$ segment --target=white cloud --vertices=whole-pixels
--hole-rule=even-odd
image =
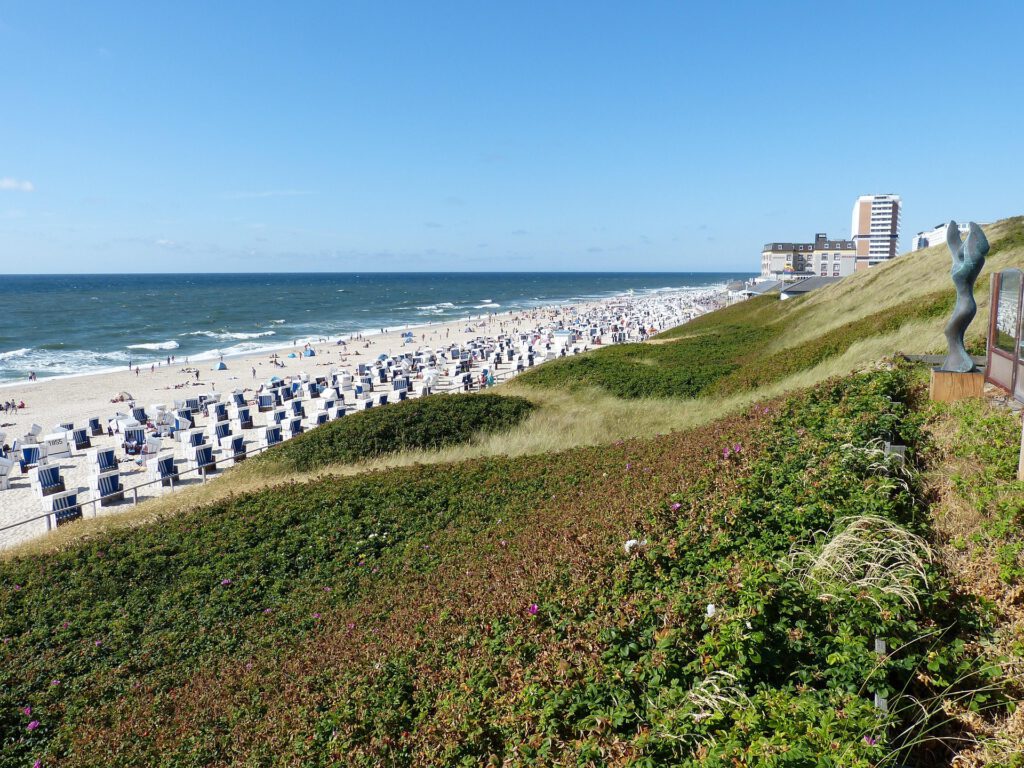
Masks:
[[[253,192],[245,192],[231,193],[224,196],[228,199],[249,199],[279,197],[289,197],[310,195],[315,193],[309,190],[302,190],[287,189],[283,190],[272,190]]]
[[[11,190],[16,191],[31,192],[35,191],[34,184],[29,181],[16,179],[12,177],[0,177],[0,190]]]

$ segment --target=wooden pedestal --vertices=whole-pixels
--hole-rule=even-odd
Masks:
[[[982,397],[984,382],[984,374],[980,372],[965,373],[942,371],[933,369],[931,373],[930,388],[930,400],[944,402],[953,402],[964,399]]]

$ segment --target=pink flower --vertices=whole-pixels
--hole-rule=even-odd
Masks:
[[[99,647],[100,646],[102,645],[102,641],[100,640],[95,640],[95,646]]]
[[[32,731],[36,730],[40,726],[40,722],[37,720],[33,720],[27,724],[27,730]]]
[[[221,580],[221,586],[229,586],[233,583],[231,579],[227,578]]]
[[[42,768],[43,764],[42,765],[42,761],[37,759],[33,764],[33,768]]]
[[[673,511],[677,511],[682,508],[681,507],[681,503],[677,502],[675,502],[670,505],[670,509]]]
[[[13,586],[13,590],[15,591],[19,591],[21,590],[21,586],[20,584],[16,584]]]
[[[312,615],[314,619],[318,619],[317,620],[321,618],[321,614],[319,613],[313,613]]]
[[[539,608],[538,604],[532,602],[528,607],[528,612],[532,615],[537,615]]]
[[[263,612],[265,614],[270,614],[272,611],[272,609],[270,608],[265,608]]]
[[[326,586],[323,588],[324,592],[329,592],[331,591],[331,587],[330,586]]]
[[[737,443],[733,445],[733,452],[737,454],[741,452],[742,450],[742,445]]]
[[[31,715],[32,711],[32,710],[31,706],[27,706],[23,708],[23,714],[27,716]]]
[[[347,624],[348,631],[349,630],[353,630],[355,625],[355,624],[351,622]]]
[[[863,739],[866,744],[870,746],[873,746],[877,744],[877,740],[874,736],[866,735]]]
[[[60,685],[60,681],[61,680],[55,679],[51,681],[51,686],[56,686]]]
[[[727,445],[723,450],[723,459],[728,459],[728,458],[730,454],[730,449]]]

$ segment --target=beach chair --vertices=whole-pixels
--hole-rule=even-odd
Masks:
[[[135,420],[141,424],[145,424],[149,421],[146,411],[144,407],[133,407],[131,410],[132,416]]]
[[[60,468],[57,464],[33,468],[30,472],[30,483],[33,490],[40,498],[57,493],[62,492],[66,490],[64,481],[60,474]]]
[[[94,417],[88,419],[88,426],[91,436],[101,436],[104,434],[104,430],[98,417]]]
[[[226,446],[222,445],[222,451],[225,456],[232,458],[235,464],[245,460],[247,456],[243,435],[230,436]]]
[[[185,409],[189,410],[193,416],[194,415],[202,411],[201,403],[199,397],[193,398],[185,398]]]
[[[240,431],[254,428],[253,418],[249,406],[237,408],[234,416],[233,423],[234,427]]]
[[[329,418],[329,412],[325,410],[320,410],[322,411],[318,411],[315,417],[315,425],[319,426],[328,422]]]
[[[106,506],[124,499],[124,488],[120,480],[120,471],[114,470],[89,477],[89,488],[97,497],[101,506]]]
[[[214,425],[213,426],[213,441],[218,447],[223,448],[225,444],[231,436],[231,432],[230,423],[227,421],[221,421]]]
[[[56,526],[60,526],[78,519],[82,517],[81,507],[77,501],[78,491],[74,490],[55,493],[44,499],[44,510],[53,515]]]
[[[407,390],[403,389],[398,392],[398,399],[401,403],[401,401],[405,401],[407,398]]]
[[[306,415],[303,403],[301,400],[296,399],[291,402],[291,415],[297,417],[304,418]]]
[[[205,443],[205,435],[202,429],[191,429],[185,436],[184,441],[187,448],[193,448]]]
[[[257,396],[257,404],[258,412],[264,412],[273,411],[276,406],[276,399],[274,395],[270,393],[262,393]]]
[[[268,423],[279,425],[285,421],[287,417],[287,411],[283,408],[279,408],[274,410],[270,417]]]
[[[150,476],[152,480],[160,480],[162,486],[172,486],[178,480],[178,470],[174,463],[174,458],[173,453],[159,458],[150,464]]]
[[[73,444],[75,450],[85,450],[91,447],[91,442],[87,428],[80,428],[72,431],[72,437],[71,444]]]
[[[332,420],[336,420],[342,418],[346,415],[346,409],[343,403],[339,403],[336,407],[330,410],[330,415]]]
[[[388,404],[388,392],[383,392],[378,394],[378,401],[377,403],[380,407]]]
[[[133,456],[140,454],[146,441],[146,436],[145,429],[140,426],[127,427],[123,432],[123,445],[125,454]]]
[[[49,459],[70,458],[72,454],[71,448],[68,440],[67,433],[63,432],[47,434],[43,439],[42,444],[47,445],[47,456]]]
[[[282,403],[293,399],[293,390],[289,387],[281,387],[277,389],[278,395]]]
[[[91,472],[97,474],[110,471],[118,467],[118,463],[116,457],[114,448],[95,448],[87,452],[87,461]]]
[[[199,474],[204,475],[212,474],[217,471],[217,467],[213,457],[213,447],[209,444],[204,443],[199,445],[187,448],[187,464],[189,469],[198,470]]]
[[[34,444],[39,442],[39,436],[42,434],[43,430],[41,426],[37,424],[32,424],[28,432],[23,437],[21,441],[22,444]]]
[[[13,459],[0,457],[0,490],[7,490],[10,486],[10,477],[16,462]]]
[[[231,396],[231,404],[237,407],[242,407],[247,405],[245,397],[244,392],[240,391],[234,391]]]
[[[290,439],[302,433],[304,430],[302,426],[302,418],[297,416],[284,421],[284,435],[286,439]]]
[[[174,418],[174,432],[180,432],[189,430],[192,426],[191,412],[185,409],[180,409],[175,411]]]
[[[73,422],[60,422],[55,426],[54,431],[55,433],[64,432],[70,432],[74,430],[74,426]]]
[[[27,474],[30,469],[39,466],[47,464],[46,448],[45,445],[34,444],[20,445],[20,453],[21,455],[19,463],[22,474]]]
[[[208,408],[208,415],[213,422],[222,422],[228,420],[227,404],[223,403],[213,403]]]
[[[373,406],[373,402],[372,398],[367,398],[361,402],[361,410],[370,410]],[[357,404],[357,408],[359,407]]]
[[[260,446],[263,448],[269,448],[282,443],[282,428],[278,425],[272,425],[265,428],[263,433],[260,438]]]

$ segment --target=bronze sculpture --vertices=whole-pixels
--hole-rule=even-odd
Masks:
[[[989,251],[989,244],[981,228],[971,221],[966,241],[962,242],[958,225],[952,220],[947,227],[947,242],[952,258],[952,278],[957,294],[957,300],[951,317],[945,328],[945,335],[948,346],[948,354],[938,370],[965,373],[972,372],[976,366],[964,347],[964,333],[977,312],[977,305],[973,295],[974,284],[984,265],[986,255]]]

